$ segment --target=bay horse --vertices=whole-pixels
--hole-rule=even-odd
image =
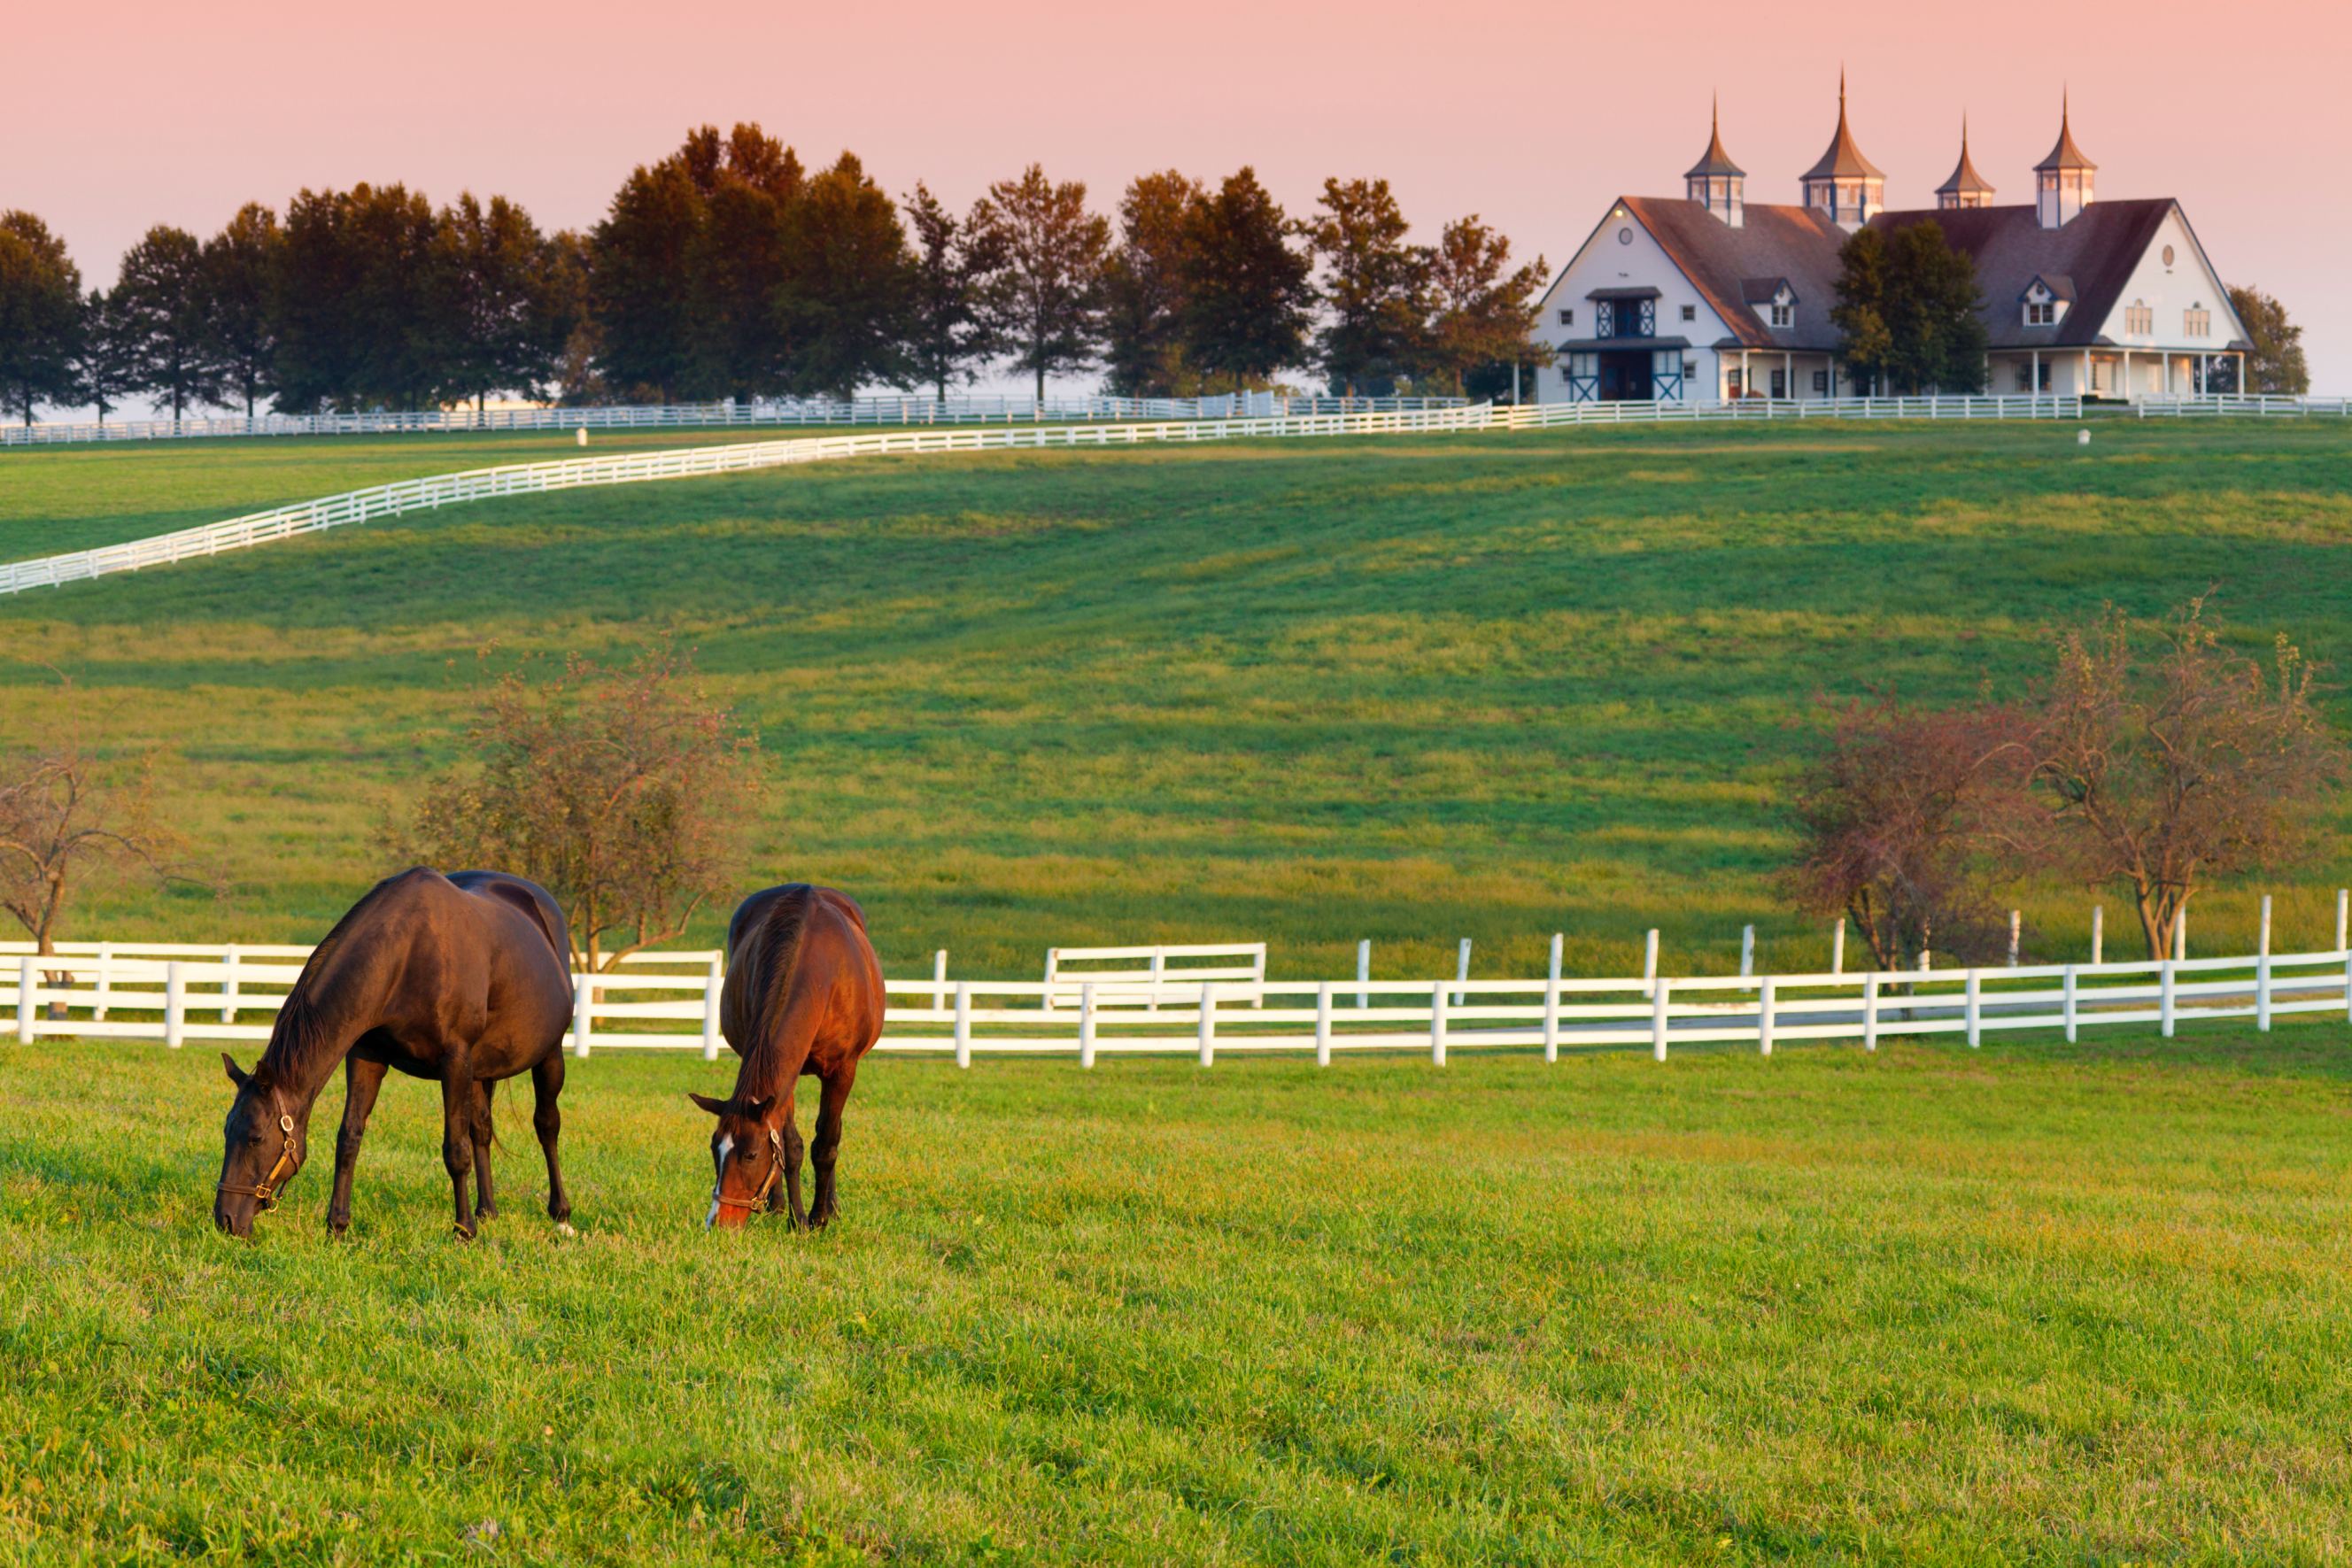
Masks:
[[[490,1176],[491,1093],[495,1082],[529,1071],[535,1089],[534,1125],[548,1166],[550,1218],[568,1235],[571,1207],[557,1156],[565,1040],[572,1008],[568,928],[553,898],[533,882],[499,872],[437,873],[418,867],[381,882],[347,913],[313,953],[278,1011],[268,1048],[249,1073],[224,1051],[223,1061],[236,1092],[225,1126],[225,1154],[213,1211],[216,1227],[238,1238],[249,1237],[255,1215],[270,1209],[305,1161],[311,1106],[340,1062],[347,1087],[326,1226],[336,1236],[347,1229],[353,1174],[366,1124],[388,1069],[442,1084],[443,1159],[453,1186],[456,1234],[470,1241],[479,1220],[495,1215]],[[477,1178],[479,1204],[467,1206],[468,1171]]]
[[[791,883],[754,894],[740,904],[730,920],[720,1014],[721,1031],[741,1060],[733,1093],[724,1100],[692,1092],[692,1102],[718,1118],[710,1144],[716,1178],[705,1227],[739,1228],[759,1209],[776,1210],[780,1177],[792,1228],[823,1228],[837,1213],[835,1166],[845,1109],[861,1060],[882,1033],[885,1008],[883,979],[858,904],[835,890]],[[801,1181],[803,1145],[794,1119],[794,1092],[802,1076],[817,1077],[822,1092],[812,1154],[814,1179],[814,1207],[803,1211]]]

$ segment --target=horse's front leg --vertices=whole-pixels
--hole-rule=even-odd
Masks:
[[[478,1092],[474,1104],[470,1129],[476,1196],[475,1217],[478,1221],[497,1217],[491,1173],[492,1100],[495,1085],[491,1081],[478,1081]]]
[[[357,1159],[368,1121],[388,1069],[385,1063],[351,1056],[345,1061],[346,1099],[336,1145],[334,1176],[326,1224],[331,1235],[341,1236],[346,1231],[350,1221],[350,1203]]]
[[[452,1183],[455,1231],[460,1239],[471,1240],[476,1233],[468,1201],[467,1185],[474,1155],[472,1130],[478,1089],[471,1075],[470,1063],[464,1054],[453,1052],[444,1060],[442,1083],[444,1112],[443,1163]]]
[[[782,1208],[787,1213],[790,1228],[800,1230],[807,1224],[802,1188],[802,1171],[805,1145],[798,1129],[793,1094],[787,1092],[782,1108],[781,1158],[783,1168],[780,1188],[772,1192],[769,1206],[771,1213]]]
[[[837,1214],[835,1170],[846,1103],[853,1089],[857,1063],[854,1058],[832,1076],[822,1081],[822,1093],[812,1153],[814,1179],[814,1205],[811,1218],[812,1228],[824,1228]]]

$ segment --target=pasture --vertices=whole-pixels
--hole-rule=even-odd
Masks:
[[[1813,699],[1887,685],[1925,701],[2016,691],[2047,666],[2047,639],[2113,602],[2151,617],[2211,584],[2250,647],[2282,629],[2340,671],[2352,665],[2352,444],[2334,423],[2146,425],[2105,420],[2084,452],[2067,424],[1699,426],[873,461],[476,504],[152,572],[0,600],[0,727],[28,739],[56,722],[47,663],[81,684],[89,739],[115,756],[146,755],[203,883],[107,888],[83,903],[69,936],[312,940],[386,864],[376,829],[455,749],[482,667],[573,649],[618,657],[656,637],[684,644],[760,731],[780,780],[745,885],[804,876],[856,892],[890,973],[909,974],[947,946],[957,975],[1032,977],[1054,943],[1266,938],[1277,977],[1345,975],[1364,936],[1384,977],[1450,972],[1454,940],[1474,937],[1477,974],[1538,974],[1549,933],[1567,930],[1570,973],[1631,973],[1645,927],[1663,927],[1669,972],[1725,968],[1752,919],[1767,968],[1820,964],[1824,934],[1785,913],[1770,882],[1788,844],[1777,794],[1819,728]],[[547,438],[411,437],[13,452],[0,461],[6,537],[43,548],[184,523],[424,469],[546,455]],[[2324,940],[2347,864],[2324,857],[2276,880],[2282,945]],[[2087,939],[2086,894],[2027,889],[2028,951],[2078,955]],[[2251,942],[2255,888],[2218,890],[2196,907],[2199,950]]]
[[[433,1089],[395,1079],[369,1134],[349,1239],[326,1239],[322,1153],[247,1246],[212,1235],[207,1216],[227,1090],[213,1052],[48,1042],[0,1053],[0,1554],[22,1560],[1267,1563],[2329,1562],[2352,1548],[2352,1396],[2347,1032],[2340,1018],[2270,1034],[2190,1024],[2181,1039],[1853,1048],[1564,1059],[1463,1054],[1442,1074],[1419,1059],[1113,1063],[871,1061],[851,1111],[841,1222],[824,1235],[705,1236],[709,1124],[682,1091],[724,1087],[732,1070],[675,1058],[598,1058],[572,1074],[564,1137],[580,1238],[552,1237],[522,1097],[500,1104],[502,1214],[470,1249],[449,1241]]]

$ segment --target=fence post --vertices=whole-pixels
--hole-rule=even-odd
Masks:
[[[967,1070],[971,1064],[971,981],[957,982],[954,1001],[954,1054],[957,1067]]]
[[[1759,1054],[1769,1058],[1772,1052],[1777,996],[1777,983],[1774,977],[1767,976],[1762,979],[1759,990],[1758,1019]]]
[[[1645,935],[1643,973],[1643,988],[1646,993],[1654,990],[1658,974],[1659,932],[1656,928],[1650,928]]]
[[[592,1018],[595,991],[593,975],[583,969],[576,976],[573,1005],[575,1039],[574,1055],[584,1060],[591,1053]]]
[[[2103,928],[2104,904],[2095,904],[2092,922],[2091,953],[2090,961],[2095,967],[2103,962]]]
[[[184,1035],[184,966],[181,961],[173,960],[167,964],[164,1019],[164,1037],[166,1047],[175,1050],[181,1048]]]
[[[1164,946],[1155,946],[1150,962],[1150,990],[1146,1009],[1149,1013],[1157,1013],[1160,988],[1165,977],[1165,955]]]
[[[1865,1051],[1874,1052],[1876,1049],[1879,1021],[1880,975],[1874,971],[1865,976],[1863,1000],[1863,1038]]]
[[[1846,929],[1845,918],[1842,915],[1833,926],[1831,973],[1834,975],[1843,975]]]
[[[2265,894],[2262,897],[2256,983],[2257,1030],[2268,1032],[2272,1026],[2273,1000],[2272,928],[2272,895]]]
[[[1050,1013],[1055,1008],[1055,983],[1057,974],[1059,952],[1057,947],[1048,949],[1045,961],[1045,981],[1042,992],[1042,1009]]]
[[[107,1016],[111,987],[112,947],[110,943],[100,943],[98,951],[99,968],[96,982],[96,991],[93,1017],[96,1021],[103,1021]]]
[[[944,1016],[949,1011],[949,999],[946,988],[948,956],[948,950],[942,948],[935,951],[933,975],[934,987],[933,997],[933,1012]]]
[[[1472,942],[1469,937],[1460,939],[1457,961],[1457,988],[1453,994],[1452,999],[1454,1005],[1462,1005],[1465,999],[1465,993],[1458,988],[1459,982],[1465,982],[1469,977]]]
[[[1096,998],[1095,983],[1090,981],[1082,984],[1079,1028],[1079,1061],[1082,1068],[1091,1070],[1095,1063],[1096,1049]]]
[[[2352,952],[2347,952],[2345,966],[2345,980],[2346,1002],[2347,1021],[2352,1021]]]
[[[2163,961],[2160,966],[2159,1003],[2160,1033],[2165,1038],[2172,1038],[2175,1033],[2177,1008],[2176,996],[2176,959]]]
[[[2077,1011],[2078,973],[2075,966],[2068,965],[2063,970],[2063,1013],[2064,1038],[2070,1044],[2077,1040]]]
[[[1743,927],[1739,973],[1742,978],[1752,977],[1755,945],[1755,926],[1751,924]]]
[[[2339,889],[2336,901],[2335,946],[2336,950],[2346,950],[2352,943],[2347,941],[2347,937],[2352,937],[2352,891]]]
[[[1433,1064],[1438,1067],[1445,1066],[1448,1009],[1448,992],[1444,981],[1433,983],[1431,1004],[1431,1019],[1430,1040]]]
[[[1668,1014],[1671,982],[1661,977],[1650,987],[1653,1000],[1652,1027],[1654,1060],[1663,1063],[1667,1060],[1668,1041]]]
[[[35,960],[31,956],[21,958],[18,968],[16,1025],[18,1044],[29,1044],[33,1041],[35,1009],[34,997],[36,977]]]
[[[2019,967],[2020,957],[2021,925],[2021,912],[2013,909],[2011,913],[2007,961],[2007,967]]]
[[[237,946],[233,944],[226,947],[224,958],[224,976],[221,985],[221,1021],[225,1024],[234,1024],[240,993],[238,972],[240,956]]]
[[[1980,1032],[1980,971],[1973,967],[1966,971],[1965,990],[1965,1018],[1967,1044],[1972,1048],[1979,1047]]]
[[[715,953],[707,965],[704,991],[704,1010],[702,1021],[702,1056],[707,1062],[718,1060],[720,1042],[720,1006],[723,994],[722,959]]]
[[[1370,1005],[1368,982],[1370,977],[1371,943],[1370,939],[1360,939],[1358,945],[1357,971],[1358,988],[1356,1005],[1359,1009],[1368,1009]]]
[[[1253,979],[1256,988],[1254,993],[1253,1007],[1261,1009],[1265,1007],[1265,998],[1264,988],[1266,969],[1266,954],[1262,945],[1255,956]]]
[[[1317,1003],[1316,1043],[1316,1060],[1318,1067],[1328,1067],[1330,1062],[1331,1040],[1332,982],[1325,981],[1318,985]]]
[[[1211,1066],[1213,1059],[1214,1019],[1215,997],[1213,982],[1202,981],[1200,988],[1198,1040],[1198,1062],[1202,1069]]]
[[[1556,1063],[1559,1047],[1560,984],[1565,933],[1556,933],[1551,939],[1544,1005],[1543,1040],[1545,1061]]]

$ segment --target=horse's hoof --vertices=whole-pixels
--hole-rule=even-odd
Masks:
[[[477,1222],[496,1218],[499,1212],[494,1204],[485,1203],[477,1206],[475,1216]]]
[[[469,1229],[465,1226],[453,1224],[453,1231],[456,1239],[461,1242],[470,1243],[476,1237],[476,1231]]]

